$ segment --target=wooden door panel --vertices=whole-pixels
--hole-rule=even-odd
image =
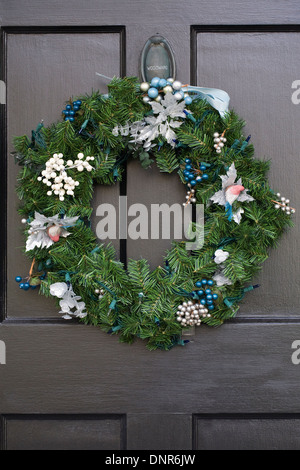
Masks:
[[[164,265],[164,257],[168,249],[171,249],[171,242],[176,239],[179,240],[184,239],[184,232],[182,229],[182,237],[176,237],[174,230],[175,223],[174,216],[171,212],[170,218],[161,216],[159,225],[155,216],[151,217],[151,205],[159,205],[166,204],[170,207],[174,204],[179,205],[181,209],[177,213],[183,215],[182,204],[185,200],[186,192],[177,173],[175,172],[171,174],[160,172],[154,162],[149,169],[144,170],[138,162],[129,162],[127,172],[127,196],[128,208],[135,204],[142,204],[145,208],[148,215],[147,220],[149,239],[132,239],[130,236],[130,225],[128,225],[127,256],[132,259],[147,258],[152,269],[160,265]],[[163,236],[167,235],[167,226],[170,225],[170,233],[169,238],[162,239],[163,234],[162,230],[166,231]],[[136,217],[128,217],[128,224],[132,223]],[[159,228],[159,239],[151,238],[155,236]],[[156,207],[152,213],[156,212]]]
[[[246,121],[245,136],[250,134],[257,158],[271,159],[271,169],[269,175],[269,182],[275,193],[280,192],[284,196],[289,198],[293,207],[298,207],[300,203],[300,194],[298,189],[299,163],[296,157],[300,144],[300,135],[298,131],[299,107],[292,102],[292,83],[300,74],[299,61],[295,59],[298,55],[300,40],[300,27],[270,27],[266,26],[230,27],[208,27],[194,26],[192,32],[194,57],[192,71],[192,79],[198,86],[209,86],[226,90],[231,98],[230,106]],[[253,282],[262,285],[253,294],[249,294],[241,305],[239,316],[253,316],[266,315],[272,317],[299,315],[299,287],[298,278],[300,257],[296,245],[299,235],[299,210],[293,219],[295,226],[292,231],[287,232],[280,241],[278,249],[270,251],[270,258],[264,263],[262,272]]]
[[[199,328],[191,344],[184,347],[176,347],[164,354],[160,350],[148,351],[143,341],[138,339],[132,346],[119,342],[118,338],[107,334],[92,326],[25,324],[0,324],[1,337],[7,347],[6,366],[0,367],[1,383],[7,385],[0,392],[0,414],[23,413],[96,413],[139,414],[250,413],[297,412],[299,408],[299,377],[300,365],[294,365],[291,358],[293,353],[292,343],[300,337],[300,325],[259,323],[249,324],[235,323],[216,328]]]
[[[292,450],[299,449],[300,445],[300,426],[299,415],[278,415],[274,414],[266,415],[250,415],[199,415],[194,415],[194,449],[201,450]]]
[[[123,50],[124,32],[123,28],[83,29],[53,29],[42,28],[38,30],[32,28],[26,29],[8,29],[6,37],[7,75],[7,104],[8,108],[7,123],[8,155],[13,149],[12,141],[14,136],[24,134],[31,135],[31,130],[35,128],[42,119],[46,126],[60,119],[65,103],[70,97],[91,92],[98,89],[103,93],[107,92],[107,82],[95,75],[99,71],[109,76],[119,76],[123,74],[124,61]],[[21,249],[24,241],[21,231],[15,228],[20,226],[20,217],[17,212],[19,201],[12,190],[8,203],[8,289],[7,318],[58,318],[52,299],[41,299],[36,291],[24,299],[24,291],[18,291],[14,278],[17,274],[24,276],[28,273],[29,264]],[[117,201],[119,193],[119,184],[109,188],[95,186],[93,207],[97,207],[99,203]],[[8,188],[15,188],[18,168],[14,163],[13,157],[8,158]],[[96,227],[97,217],[93,212],[92,224]],[[113,240],[117,250],[119,255],[119,240]]]
[[[2,440],[6,450],[76,450],[80,449],[85,450],[120,450],[124,449],[126,444],[125,423],[125,416],[119,415],[70,415],[66,414],[60,415],[28,415],[5,415],[2,419],[2,427],[4,435]]]
[[[293,364],[291,357],[293,353],[292,344],[300,335],[299,325],[291,324],[271,325],[267,324],[228,324],[216,329],[202,328],[188,347],[177,347],[164,354],[160,351],[151,352],[146,350],[142,341],[138,341],[131,347],[93,327],[72,325],[0,325],[1,338],[7,343],[7,365],[0,369],[1,384],[7,384],[0,392],[0,414],[10,417],[11,446],[19,445],[20,430],[24,425],[22,414],[38,414],[37,420],[31,416],[29,425],[36,437],[40,429],[41,436],[33,438],[35,446],[43,446],[48,439],[50,444],[58,445],[55,437],[49,438],[47,420],[54,435],[62,433],[65,428],[78,426],[78,434],[87,425],[88,418],[84,415],[82,423],[79,414],[90,415],[127,415],[126,424],[119,424],[125,435],[120,443],[127,441],[127,449],[196,449],[225,447],[254,446],[259,444],[253,427],[257,427],[257,435],[266,434],[261,446],[268,447],[288,444],[296,448],[298,441],[297,433],[298,421],[293,421],[293,412],[296,420],[299,409],[299,366]],[[289,441],[288,437],[280,441],[280,433],[286,429],[290,436],[293,423],[295,424],[295,437]],[[116,436],[119,432],[119,425],[115,422],[111,425],[113,442],[117,446]],[[64,445],[73,446],[78,437],[73,433],[73,439],[65,440]],[[102,436],[102,421],[93,423]],[[91,445],[101,445],[101,439],[91,439]],[[29,447],[33,445],[29,438],[22,443]],[[287,421],[277,422],[278,414]],[[223,414],[230,414],[231,420],[227,421]],[[71,424],[67,415],[75,415]],[[6,428],[2,422],[2,436]],[[203,438],[207,428],[207,438]]]

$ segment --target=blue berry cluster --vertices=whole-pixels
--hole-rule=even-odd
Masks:
[[[20,289],[27,291],[27,290],[32,289],[34,289],[33,290],[37,288],[39,284],[39,282],[32,284],[29,282],[28,278],[24,280],[23,279],[21,276],[16,276],[15,279],[16,282],[20,284],[19,285]],[[40,281],[41,280],[45,278],[45,274],[39,276]]]
[[[204,305],[206,306],[208,310],[214,310],[215,306],[213,301],[218,299],[218,294],[213,293],[211,289],[212,288],[214,284],[214,280],[209,280],[203,279],[200,281],[195,282],[195,286],[197,290],[194,291],[196,295],[200,298],[200,304]]]
[[[199,174],[197,176],[197,170],[194,169],[191,163],[191,159],[187,158],[185,160],[185,167],[183,171],[185,181],[190,184],[191,187],[195,186],[199,182],[208,180],[209,176],[209,175],[205,173]],[[202,172],[206,171],[206,166],[204,165],[200,165],[200,171]]]
[[[66,105],[66,108],[61,112],[63,113],[65,117],[65,121],[69,121],[74,122],[76,112],[79,110],[82,103],[81,100],[77,100],[72,103],[72,105],[70,104]]]

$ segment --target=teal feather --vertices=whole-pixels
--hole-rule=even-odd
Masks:
[[[228,202],[227,201],[225,207],[227,218],[228,216],[228,220],[231,221],[232,219],[233,213],[231,204]]]

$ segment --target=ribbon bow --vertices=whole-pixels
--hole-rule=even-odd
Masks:
[[[218,111],[221,117],[224,117],[227,112],[228,112],[230,99],[228,93],[223,90],[212,88],[200,87],[187,85],[181,89],[184,91],[194,95],[190,97],[194,100],[197,99],[204,99],[214,108]]]

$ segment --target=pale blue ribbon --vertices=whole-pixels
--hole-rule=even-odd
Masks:
[[[229,106],[230,98],[227,92],[223,90],[213,88],[209,88],[193,86],[188,85],[182,88],[182,91],[195,95],[193,96],[190,95],[193,100],[198,99],[205,99],[212,107],[218,111],[221,117],[224,117],[229,110]]]
[[[213,108],[217,110],[222,118],[223,118],[228,111],[229,107],[230,98],[227,92],[223,90],[212,88],[201,87],[186,85],[188,86],[182,87],[182,91],[187,92],[193,96],[190,97],[194,100],[199,99],[205,99]],[[112,78],[96,72],[96,75],[109,80],[112,80]],[[108,97],[108,95],[103,95],[104,97]]]

